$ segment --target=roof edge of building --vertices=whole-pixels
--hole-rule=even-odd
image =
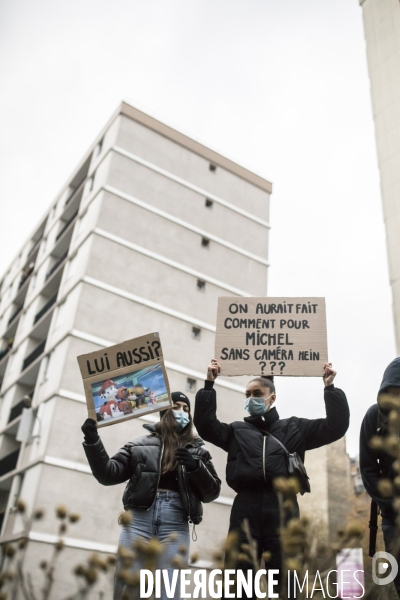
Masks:
[[[175,142],[206,159],[212,163],[225,169],[269,193],[272,194],[272,183],[259,175],[258,175],[190,137],[150,115],[135,107],[130,101],[125,99],[121,103],[119,112],[171,140]]]
[[[44,212],[19,250],[8,264],[4,271],[0,273],[0,281],[4,278],[8,270],[24,247],[31,239],[39,225],[48,215],[53,207],[59,200],[69,183],[79,172],[109,128],[118,116],[122,114],[142,124],[177,143],[217,165],[233,173],[270,194],[272,193],[272,183],[260,176],[252,172],[200,143],[154,117],[133,106],[128,99],[124,99],[119,105],[83,156],[64,183],[50,205]]]

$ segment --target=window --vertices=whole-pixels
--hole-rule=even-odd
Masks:
[[[201,329],[197,327],[192,327],[192,337],[195,339],[199,340],[201,336]]]
[[[215,172],[216,170],[216,165],[211,163],[209,165],[209,169],[211,172]]]
[[[97,146],[97,155],[99,155],[101,153],[103,145],[104,137],[100,140],[100,141]]]
[[[205,200],[205,206],[208,208],[212,208],[213,204],[213,201],[207,198]]]
[[[209,247],[210,241],[208,238],[202,237],[202,239],[201,243],[203,247]]]
[[[205,289],[205,281],[198,279],[197,282],[197,289],[200,291],[204,291]]]
[[[186,386],[186,390],[189,391],[194,392],[196,388],[196,383],[197,383],[196,379],[188,378],[187,379]]]

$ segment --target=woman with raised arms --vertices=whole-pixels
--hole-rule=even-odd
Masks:
[[[236,421],[229,424],[220,422],[217,417],[216,393],[214,383],[220,371],[218,360],[213,359],[207,369],[207,374],[204,388],[198,391],[196,397],[194,423],[199,433],[204,439],[227,452],[226,480],[228,485],[237,493],[231,511],[229,531],[237,533],[239,546],[248,542],[242,523],[247,519],[251,534],[256,542],[259,559],[265,551],[272,553],[266,568],[281,570],[281,553],[279,531],[281,523],[278,496],[274,490],[273,479],[280,477],[288,477],[288,453],[296,452],[303,462],[306,451],[329,444],[341,438],[349,427],[349,409],[345,393],[332,384],[336,375],[331,363],[326,364],[321,374],[324,382],[325,418],[313,419],[293,417],[281,420],[274,405],[276,401],[276,392],[272,377],[256,377],[247,384],[243,408],[250,414],[241,421]],[[247,571],[250,565],[245,560],[238,560],[235,568]],[[296,517],[300,514],[295,500],[291,517]]]
[[[129,524],[123,525],[119,545],[128,548],[138,539],[148,542],[155,537],[164,545],[164,551],[160,556],[158,569],[168,569],[170,585],[173,577],[172,559],[179,553],[183,563],[188,563],[189,540],[189,523],[197,524],[201,522],[203,513],[202,502],[211,502],[219,496],[221,483],[216,473],[209,453],[204,447],[204,442],[194,434],[189,398],[181,392],[172,392],[172,408],[160,412],[160,421],[155,425],[145,424],[148,434],[127,443],[113,457],[109,457],[98,434],[96,423],[93,419],[87,419],[81,428],[86,438],[83,444],[93,475],[104,486],[119,484],[128,481],[123,496],[124,509],[130,512],[132,517]],[[124,584],[118,576],[118,562],[113,600],[121,600],[124,593]],[[179,578],[172,598],[180,599]],[[162,584],[162,598],[167,599],[165,588]]]

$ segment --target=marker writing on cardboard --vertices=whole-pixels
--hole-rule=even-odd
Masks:
[[[304,303],[299,303],[295,304],[291,303],[286,303],[285,301],[282,303],[258,303],[256,306],[256,314],[270,314],[274,313],[279,314],[283,314],[292,313],[292,308],[295,307],[293,311],[298,314],[301,313],[316,313],[317,311],[318,304]],[[233,303],[229,305],[228,309],[231,314],[244,313],[248,313],[248,304],[241,304]]]
[[[147,346],[143,346],[126,351],[117,353],[115,358],[116,368],[139,364],[146,361],[161,357],[159,350],[161,346],[160,342],[154,339],[151,343],[147,342]],[[93,375],[111,370],[110,363],[106,352],[103,357],[95,358],[92,363],[89,359],[86,362],[89,375]]]

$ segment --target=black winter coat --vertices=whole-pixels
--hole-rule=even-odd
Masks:
[[[288,476],[286,455],[283,449],[273,437],[268,436],[268,431],[281,441],[289,452],[297,452],[304,462],[305,451],[331,443],[341,438],[349,427],[349,409],[345,393],[331,385],[325,388],[324,393],[326,409],[326,418],[309,420],[304,418],[293,417],[286,419],[280,419],[275,407],[270,410],[261,417],[247,417],[242,421],[237,421],[230,424],[222,423],[216,418],[216,395],[212,382],[206,380],[204,389],[198,391],[196,398],[194,422],[198,432],[204,439],[228,452],[226,472],[226,479],[229,486],[238,492],[256,488],[272,488],[272,481],[276,476]]]
[[[360,470],[362,479],[366,490],[369,495],[378,505],[383,516],[394,518],[395,513],[392,507],[393,497],[386,498],[382,498],[377,487],[380,479],[385,478],[393,480],[397,474],[393,468],[393,464],[396,459],[385,452],[371,449],[369,445],[371,438],[376,435],[384,437],[388,435],[387,422],[387,416],[379,408],[378,404],[374,404],[368,410],[362,422],[360,434]],[[385,371],[378,395],[386,390],[389,386],[400,387],[400,358],[398,357],[389,364]]]
[[[143,425],[151,433],[136,439],[123,447],[110,459],[100,438],[95,444],[83,444],[86,455],[93,474],[102,485],[115,485],[129,480],[123,495],[124,509],[136,508],[149,510],[155,499],[161,472],[161,463],[163,447],[163,440],[155,431],[154,425]],[[204,442],[199,438],[195,438],[194,443],[186,446],[189,451],[198,461],[198,468],[194,471],[189,472],[182,466],[178,464],[178,487],[185,513],[187,519],[195,524],[201,523],[203,513],[202,502],[211,502],[219,496],[221,483],[212,464],[209,452],[204,447]]]

